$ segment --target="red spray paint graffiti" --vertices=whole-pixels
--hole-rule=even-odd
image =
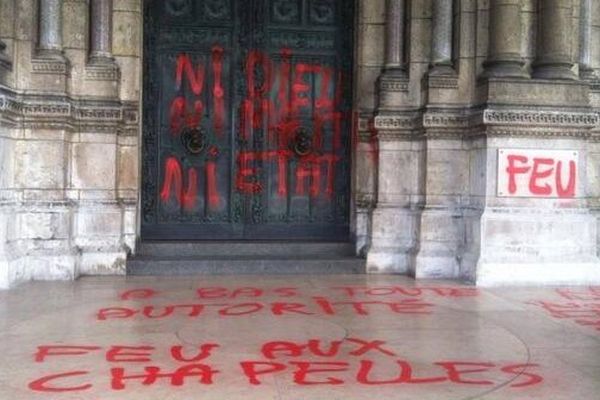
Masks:
[[[265,163],[274,162],[277,169],[277,194],[285,198],[289,192],[289,168],[295,168],[292,174],[295,180],[294,191],[296,195],[317,197],[323,193],[330,198],[335,190],[336,164],[343,158],[337,154],[342,145],[342,125],[346,115],[340,111],[342,96],[343,74],[330,67],[300,62],[293,63],[291,50],[285,48],[280,51],[280,61],[274,62],[269,55],[257,50],[249,52],[246,61],[246,98],[242,100],[240,112],[240,131],[243,139],[250,143],[255,129],[266,129],[269,150],[240,150],[237,155],[237,172],[235,176],[235,188],[242,193],[260,193],[264,188],[263,183],[258,181],[259,171]],[[226,91],[223,85],[226,54],[221,46],[214,46],[211,52],[210,65],[194,64],[188,54],[180,54],[177,58],[175,72],[175,89],[178,94],[172,101],[169,114],[171,135],[176,138],[184,128],[195,128],[200,126],[205,112],[205,106],[201,98],[209,69],[213,76],[212,99],[212,117],[216,140],[223,135],[227,117],[226,108]],[[165,177],[161,194],[162,203],[169,201],[172,186],[179,189],[178,182],[183,181],[180,163],[174,156],[170,156],[165,163]],[[220,202],[216,181],[219,175],[218,164],[213,159],[204,163],[208,204],[215,208]],[[199,196],[197,182],[191,180],[199,176],[195,168],[188,171],[188,197],[184,200],[180,194],[176,199],[190,211],[196,204],[192,196]],[[189,102],[181,93],[185,83],[196,98]],[[326,150],[325,133],[328,129],[332,132],[330,150]],[[300,152],[294,143],[302,139],[308,141]],[[310,138],[299,138],[300,132],[312,131]],[[307,112],[312,120],[312,127],[305,126]],[[260,82],[254,73],[258,70],[262,71]]]
[[[419,371],[423,366],[398,357],[395,351],[389,347],[386,341],[350,337],[340,341],[329,341],[315,338],[302,342],[280,340],[264,342],[258,352],[263,358],[253,360],[243,359],[237,362],[237,369],[224,371],[214,366],[213,358],[222,345],[217,343],[206,343],[199,345],[192,351],[177,345],[162,349],[147,345],[113,345],[105,347],[84,345],[40,345],[34,356],[35,362],[51,364],[59,360],[70,360],[78,362],[79,370],[53,373],[31,381],[28,386],[31,391],[48,393],[87,392],[103,381],[92,375],[92,371],[81,368],[82,361],[88,360],[95,365],[106,364],[108,373],[101,390],[123,391],[128,389],[133,390],[165,383],[170,386],[199,385],[210,386],[219,383],[219,378],[232,373],[239,375],[250,385],[258,386],[275,374],[280,378],[301,386],[358,384],[366,387],[396,385],[426,385],[435,384],[481,386],[497,385],[507,381],[510,388],[524,388],[538,385],[543,382],[543,377],[534,370],[540,366],[532,363],[499,363],[477,360],[437,360],[425,366],[427,372]],[[170,372],[156,363],[157,358],[164,359],[163,352],[175,365]]]
[[[554,318],[573,321],[579,325],[592,328],[600,333],[600,287],[588,287],[590,288],[572,289],[556,289],[556,293],[560,296],[560,300],[556,301],[550,301],[542,300],[529,302],[529,304],[533,304],[541,307]]]

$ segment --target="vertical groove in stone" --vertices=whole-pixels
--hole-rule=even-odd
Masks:
[[[453,73],[452,64],[453,38],[453,0],[434,0],[432,12],[433,21],[432,36],[432,46],[431,61],[432,67],[431,74],[446,74]]]
[[[105,60],[112,60],[112,0],[91,0],[90,8],[91,6],[90,61],[93,62]]]
[[[387,0],[386,6],[387,8],[386,33],[385,62],[385,69],[389,71],[394,71],[403,72],[405,69],[404,51],[405,11],[405,0]]]
[[[39,55],[58,55],[62,53],[62,0],[40,0],[39,15],[39,25],[38,48]]]
[[[10,67],[11,63],[9,57],[5,54],[6,45],[0,38],[0,66],[9,67]]]
[[[484,65],[485,71],[485,75],[489,77],[516,77],[520,78],[527,77],[527,73],[523,68],[525,63],[520,53],[521,39],[521,27],[520,0],[490,0],[489,19],[489,41],[488,58]]]
[[[540,33],[537,46],[537,56],[534,66],[533,77],[543,79],[576,79],[576,76],[572,70],[574,64],[571,55],[572,31],[572,0],[545,0],[540,2]]]
[[[585,79],[590,79],[594,78],[594,71],[592,65],[591,53],[592,23],[592,0],[581,0],[580,21],[580,35],[579,58],[579,66],[580,78]]]

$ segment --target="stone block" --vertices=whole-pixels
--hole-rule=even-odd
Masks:
[[[15,5],[13,1],[2,1],[0,4],[0,37],[5,38],[14,38],[15,16]]]
[[[499,79],[490,79],[488,82],[488,103],[523,105],[550,106],[560,106],[567,104],[573,107],[587,107],[589,103],[589,91],[584,83],[577,82],[550,80],[529,80],[511,81]]]
[[[600,206],[599,200],[600,198],[600,152],[590,152],[587,156],[587,179],[585,183],[585,193],[596,206]]]
[[[88,1],[82,0],[70,0],[66,1],[63,1],[63,47],[66,49],[76,49],[85,50],[88,46],[88,37],[89,27],[88,23],[89,17],[89,6]]]
[[[123,234],[134,235],[137,233],[137,209],[133,208],[126,208],[123,212]]]
[[[119,146],[118,184],[118,190],[137,190],[139,182],[138,177],[138,146]]]
[[[418,232],[419,212],[405,208],[385,207],[378,207],[372,213],[372,231],[371,246],[367,255],[367,272],[374,273],[410,273],[415,271],[413,261],[418,245]]]
[[[57,254],[35,255],[24,256],[12,262],[9,272],[9,280],[12,285],[22,282],[32,280],[75,280],[78,276],[77,265],[77,261],[75,256],[71,254],[55,255]]]
[[[140,101],[140,85],[141,63],[141,59],[136,57],[126,57],[116,56],[115,58],[120,70],[120,98],[124,101]]]
[[[14,2],[16,6],[15,27],[15,38],[19,40],[28,41],[34,40],[37,31],[34,27],[34,20],[33,16],[37,15],[37,10],[35,10],[37,2],[33,0],[19,0]]]
[[[600,68],[600,40],[591,40],[591,54],[592,66],[595,68]],[[592,38],[600,38],[600,25],[592,27]]]
[[[379,202],[401,205],[409,204],[413,201],[415,196],[421,194],[421,187],[422,153],[411,151],[390,151],[384,148],[380,147],[380,159],[378,181]],[[405,171],[401,174],[397,171]]]
[[[94,143],[76,143],[72,145],[72,168],[71,187],[77,189],[115,189],[116,179],[116,144]]]
[[[116,56],[131,56],[136,57],[140,55],[141,51],[141,15],[135,12],[115,11],[113,14],[113,54]]]
[[[386,0],[361,0],[359,3],[359,19],[361,23],[376,24],[385,24],[386,18]]]
[[[427,194],[440,195],[457,195],[467,192],[469,183],[469,167],[468,158],[464,151],[448,150],[434,150],[428,149],[427,160],[427,170],[426,174],[427,178]]]
[[[0,137],[0,190],[13,187],[14,169],[14,160],[13,158],[15,150],[14,149],[14,141],[6,137]]]
[[[116,11],[124,11],[137,12],[141,12],[141,0],[113,0],[113,10]]]
[[[122,215],[121,211],[117,209],[85,208],[79,208],[75,218],[75,233],[80,243],[80,238],[105,238],[107,242],[114,246],[116,237],[117,239],[121,236],[122,228]]]
[[[384,59],[385,31],[384,25],[368,24],[359,24],[359,29],[361,36],[358,61],[360,65],[373,66],[378,66],[382,64]]]
[[[552,212],[536,209],[495,209],[483,214],[481,221],[481,255],[478,261],[476,281],[478,285],[486,286],[524,284],[592,284],[600,282],[600,261],[597,256],[597,219],[586,211],[576,212],[560,211]]]
[[[473,12],[464,12],[460,14],[460,25],[458,26],[459,42],[460,44],[458,50],[459,58],[470,58],[475,57],[477,41],[473,40],[473,36],[475,35],[476,21],[476,14]],[[456,30],[456,23],[455,28]]]
[[[30,141],[18,140],[15,146],[15,166],[16,186],[22,188],[49,189],[57,189],[65,187],[65,143],[58,141]]]
[[[382,68],[378,66],[359,66],[357,73],[357,92],[362,94],[358,99],[358,106],[360,110],[373,110],[375,107],[375,98],[377,89],[376,84],[377,80],[381,74]]]
[[[424,63],[429,65],[431,57],[431,19],[413,19],[410,28],[410,36],[415,39],[410,41],[410,63]],[[417,2],[419,5],[421,2]]]
[[[82,252],[80,259],[79,271],[81,275],[125,275],[126,272],[125,267],[127,254],[124,252]]]
[[[68,90],[71,95],[78,96],[83,96],[92,95],[91,91],[94,90],[88,85],[86,85],[85,79],[85,65],[87,61],[87,51],[79,49],[66,49],[65,54],[70,62],[70,68],[68,84]]]
[[[46,240],[67,239],[69,236],[69,215],[66,213],[40,212],[31,212],[27,213],[21,213],[16,216],[17,227],[15,240],[27,239]]]

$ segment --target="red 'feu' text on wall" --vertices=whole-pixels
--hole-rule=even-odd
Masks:
[[[578,153],[574,151],[547,150],[511,149],[503,149],[498,151],[498,195],[505,197],[540,197],[568,199],[576,197],[576,191],[578,172]]]

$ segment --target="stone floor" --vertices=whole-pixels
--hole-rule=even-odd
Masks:
[[[416,282],[401,276],[349,276],[142,278],[86,278],[74,283],[30,283],[0,294],[0,399],[105,400],[117,399],[210,400],[258,399],[263,400],[413,399],[508,399],[589,400],[600,399],[600,287],[479,289],[450,282]]]

